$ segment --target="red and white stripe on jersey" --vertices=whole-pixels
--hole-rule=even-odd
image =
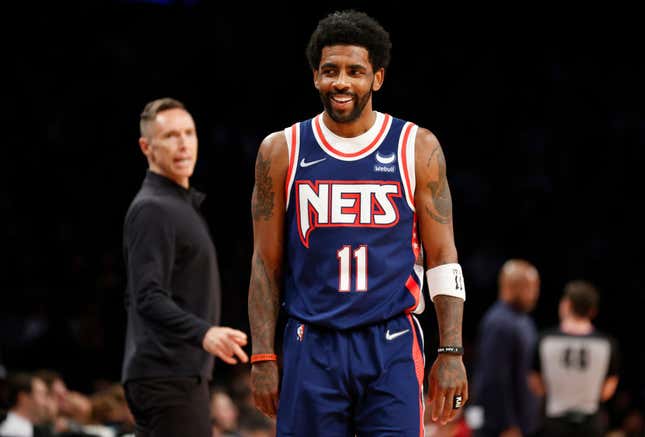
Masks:
[[[289,159],[289,164],[285,182],[285,210],[288,208],[291,188],[293,184],[298,163],[300,144],[300,129],[299,127],[300,123],[294,123],[291,127],[284,129],[286,140]]]
[[[313,133],[317,141],[324,151],[335,158],[347,161],[354,161],[365,157],[377,149],[386,137],[392,122],[392,117],[388,114],[383,114],[381,125],[376,135],[368,145],[361,149],[354,152],[345,152],[340,150],[332,145],[329,138],[325,134],[325,130],[324,123],[322,119],[323,115],[321,114],[314,118],[312,126]]]
[[[406,287],[415,299],[415,304],[406,310],[417,314],[421,314],[425,309],[425,300],[422,291],[424,279],[424,268],[422,265],[414,263],[413,272],[406,283]],[[411,244],[411,248],[417,261],[422,250],[423,250],[418,240],[417,223],[417,217],[415,212],[414,216],[413,229]]]
[[[418,126],[408,121],[403,127],[399,138],[398,149],[398,158],[399,172],[403,182],[405,199],[411,210],[415,212],[414,196],[416,185],[415,158],[415,145]],[[425,308],[425,302],[422,291],[424,276],[423,266],[415,264],[414,271],[410,276],[406,282],[406,287],[414,298],[415,302],[407,311],[421,314]],[[416,212],[414,216],[411,246],[415,259],[419,259],[419,255],[422,249],[418,238]]]
[[[414,194],[416,185],[415,174],[415,142],[418,126],[408,121],[403,128],[399,139],[398,152],[398,162],[400,175],[403,181],[405,196],[407,202],[412,211],[415,211],[414,198]]]
[[[410,274],[405,284],[405,286],[410,293],[414,299],[414,304],[405,310],[407,313],[414,312],[419,305],[420,300],[421,296],[421,284],[417,281],[419,280],[412,275],[414,274]]]
[[[420,424],[420,437],[424,437],[424,417],[425,405],[423,391],[423,385],[425,362],[425,358],[423,350],[417,337],[417,331],[421,337],[421,344],[424,344],[423,332],[417,319],[413,315],[407,314],[408,320],[411,326],[411,330],[413,335],[412,350],[412,356],[415,368],[416,375],[419,386],[419,402]]]

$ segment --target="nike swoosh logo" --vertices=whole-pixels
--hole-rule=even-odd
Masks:
[[[307,167],[314,165],[326,160],[328,158],[324,158],[313,161],[307,162],[306,163],[305,158],[303,158],[300,163],[300,166],[304,168]]]
[[[408,329],[402,331],[391,333],[390,334],[389,328],[386,332],[386,340],[390,341],[396,338],[405,334],[410,330]]]
[[[394,162],[395,158],[395,154],[393,152],[392,154],[388,156],[383,156],[378,151],[376,155],[376,159],[379,163],[384,164],[390,164]]]

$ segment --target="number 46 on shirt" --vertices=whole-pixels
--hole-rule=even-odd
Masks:
[[[355,291],[364,292],[368,290],[368,264],[367,260],[368,254],[368,245],[361,245],[352,251],[352,246],[348,245],[343,245],[337,252],[337,257],[339,265],[339,271],[338,292],[350,292],[352,276],[351,272],[352,268],[352,252],[355,263],[355,269],[356,273],[355,278]]]

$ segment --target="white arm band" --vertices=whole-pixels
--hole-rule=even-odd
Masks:
[[[450,263],[437,266],[426,271],[426,276],[428,283],[429,292],[432,302],[436,295],[447,295],[456,297],[465,301],[465,289],[461,266],[457,263]]]

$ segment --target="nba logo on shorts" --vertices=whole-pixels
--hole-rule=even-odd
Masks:
[[[298,341],[302,342],[304,337],[304,324],[300,324],[297,329],[297,335]]]

